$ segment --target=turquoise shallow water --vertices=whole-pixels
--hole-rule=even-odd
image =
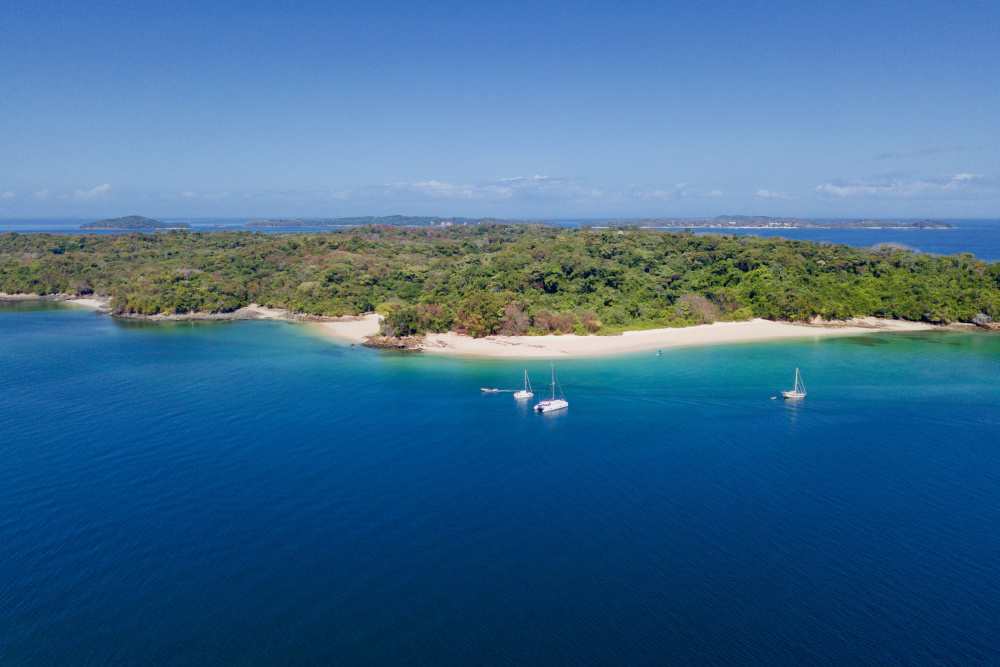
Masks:
[[[831,664],[998,664],[1000,650],[1000,337],[974,333],[911,334],[680,349],[621,357],[556,362],[570,408],[562,414],[538,416],[506,394],[481,395],[479,386],[517,386],[526,365],[538,390],[548,363],[448,358],[379,352],[335,343],[304,326],[281,323],[123,325],[76,308],[0,304],[0,662],[7,664],[468,664]],[[810,394],[798,405],[769,400],[789,384],[799,366]]]

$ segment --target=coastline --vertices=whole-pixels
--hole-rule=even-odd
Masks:
[[[737,322],[724,322],[688,327],[626,331],[619,335],[600,336],[596,335],[491,336],[476,338],[453,332],[428,334],[405,342],[370,345],[374,347],[397,348],[446,355],[500,358],[536,358],[608,356],[684,346],[728,344],[790,339],[859,335],[884,332],[917,332],[947,329],[976,330],[976,325],[941,325],[868,317],[839,322],[790,323],[759,319]],[[291,313],[286,310],[251,304],[230,313],[194,313],[125,317],[153,321],[220,321],[275,320],[314,324],[325,334],[353,344],[371,343],[378,335],[382,317],[375,313],[337,318],[322,317]],[[77,297],[70,295],[0,294],[0,301],[26,301],[45,300],[58,301],[106,312],[109,299],[98,297]]]
[[[590,335],[498,336],[475,338],[452,332],[431,334],[413,339],[406,349],[434,354],[499,358],[537,358],[605,356],[685,346],[725,344],[800,338],[858,335],[883,332],[910,332],[940,330],[943,326],[870,317],[835,323],[789,323],[757,319],[740,322],[725,322],[681,328],[667,328],[625,332],[621,335],[605,336]],[[353,321],[320,323],[325,333],[356,343],[364,343],[369,337],[378,336],[379,315],[367,314]]]
[[[842,323],[802,324],[757,319],[740,322],[720,322],[690,327],[628,331],[616,336],[547,335],[543,336],[492,336],[477,339],[453,333],[429,334],[416,349],[439,354],[517,358],[584,357],[622,354],[685,346],[759,342],[784,339],[858,335],[878,332],[929,331],[942,328],[936,325],[875,318],[864,318]]]
[[[335,325],[332,330],[339,331],[336,325],[349,325],[370,316],[348,316],[339,318],[316,316],[299,313],[291,313],[285,309],[262,306],[256,303],[252,303],[233,311],[224,313],[194,312],[150,315],[131,314],[115,315],[117,319],[139,320],[156,322],[219,321],[277,320],[304,323],[317,323]],[[45,295],[20,293],[14,294],[0,292],[0,302],[50,301],[91,308],[101,314],[109,314],[110,297],[81,297],[69,294],[51,294]],[[378,323],[371,327],[365,329],[365,336],[378,332]],[[344,330],[354,340],[355,334],[351,333],[353,327],[349,326]]]
[[[318,322],[319,326],[324,333],[356,344],[363,343],[370,337],[378,335],[382,316],[375,313],[367,313],[361,316],[350,318],[345,318],[335,321],[328,321]]]
[[[83,297],[67,294],[55,294],[51,295],[27,294],[22,293],[12,294],[0,292],[0,302],[15,302],[48,301],[60,302],[90,308],[96,310],[106,310],[110,301],[109,297]]]

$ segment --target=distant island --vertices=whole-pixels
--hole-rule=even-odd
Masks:
[[[371,216],[315,219],[265,219],[249,221],[242,226],[249,228],[296,227],[347,227],[380,225],[412,227],[436,227],[467,226],[488,223],[521,224],[529,222],[544,222],[548,221],[511,220],[496,218],[477,218],[391,215],[392,216]]]
[[[707,219],[670,219],[650,218],[638,220],[615,220],[593,223],[592,226],[636,226],[646,228],[702,228],[725,229],[791,229],[795,228],[830,229],[954,229],[955,225],[935,220],[924,220],[913,222],[905,222],[889,220],[862,219],[850,221],[822,221],[788,218],[757,216],[728,215]]]
[[[759,216],[726,215],[713,218],[681,219],[648,218],[642,219],[622,219],[588,223],[580,226],[588,227],[635,226],[643,228],[670,228],[755,229],[788,229],[801,228],[824,229],[954,229],[955,225],[935,220],[923,220],[915,222],[905,222],[889,220],[863,219],[851,221],[825,221]],[[387,216],[372,216],[306,219],[301,218],[262,219],[245,222],[243,226],[247,228],[347,227],[374,226],[381,225],[403,227],[437,227],[470,226],[493,223],[510,224],[536,223],[554,225],[550,220],[517,220],[494,218],[477,218],[391,215]]]
[[[190,229],[190,224],[182,222],[165,223],[141,216],[132,215],[113,219],[107,219],[83,224],[78,228],[85,230],[155,230],[178,229]]]

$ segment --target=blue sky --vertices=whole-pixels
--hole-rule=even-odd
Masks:
[[[817,217],[1000,217],[1000,2],[988,1],[829,2],[363,2],[0,2],[0,217],[97,217],[140,214],[156,217],[331,217],[361,214],[410,214],[555,218],[712,216],[731,213]]]

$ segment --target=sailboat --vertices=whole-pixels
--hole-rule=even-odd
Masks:
[[[534,406],[534,410],[544,413],[568,408],[568,403],[565,399],[560,388],[560,398],[556,399],[556,382],[554,374],[554,365],[550,361],[551,374],[552,398],[542,400]]]
[[[797,367],[796,369],[794,389],[790,391],[782,391],[782,396],[786,399],[800,399],[806,397],[806,391],[800,375],[799,369]]]
[[[526,369],[524,375],[524,388],[515,392],[512,396],[518,400],[533,398],[533,393]]]

